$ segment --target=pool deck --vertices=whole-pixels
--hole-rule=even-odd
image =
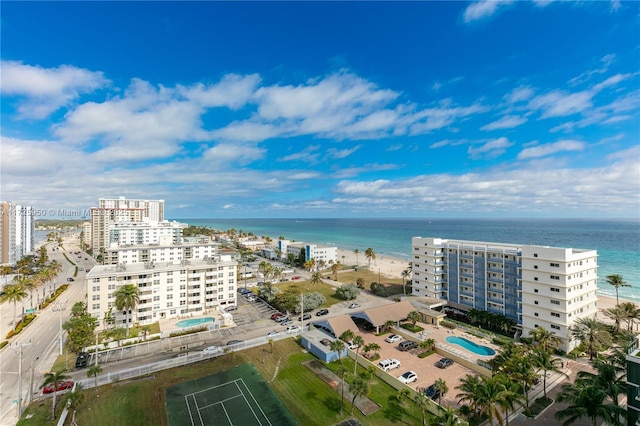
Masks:
[[[178,317],[169,319],[162,319],[157,322],[159,322],[160,330],[163,332],[170,332],[178,330],[184,330],[188,328],[182,327],[176,325],[181,321],[188,320],[190,319],[195,320],[205,318],[212,318],[214,319],[213,323],[222,323],[222,317],[219,311],[211,311],[210,312],[204,313],[200,315],[182,315]],[[207,323],[197,324],[198,325],[207,325],[212,323],[207,321]]]

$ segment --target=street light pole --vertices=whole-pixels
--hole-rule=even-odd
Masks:
[[[67,309],[66,308],[66,303],[65,301],[65,305],[60,305],[60,301],[56,301],[55,305],[56,307],[57,308],[53,310],[59,312],[59,356],[63,355],[63,339],[62,334],[63,336],[62,329],[62,311]]]
[[[31,404],[33,400],[33,390],[34,370],[34,364],[39,358],[40,357],[36,357],[31,363],[30,383],[29,390],[29,404]]]
[[[17,350],[12,347],[10,348],[19,356],[18,377],[18,419],[20,419],[22,415],[22,361],[23,347],[26,346],[31,345],[31,341],[27,343],[20,343],[15,345],[20,349]]]

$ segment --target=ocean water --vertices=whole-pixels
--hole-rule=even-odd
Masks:
[[[615,289],[606,283],[605,276],[619,273],[631,287],[623,287],[619,289],[620,298],[640,303],[640,220],[534,219],[313,219],[175,219],[193,226],[203,226],[221,230],[235,229],[261,236],[269,236],[276,239],[280,236],[292,240],[334,245],[351,250],[358,249],[362,252],[370,246],[377,255],[387,255],[409,260],[411,251],[411,239],[416,236],[493,242],[523,245],[527,244],[584,249],[594,249],[598,251],[599,275],[598,292],[603,295],[615,297]]]

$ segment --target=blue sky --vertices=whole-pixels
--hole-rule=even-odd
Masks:
[[[283,217],[640,217],[640,33],[638,1],[544,1],[416,2],[192,2],[1,2],[1,198],[47,211],[94,207],[99,197],[165,199],[168,218]]]

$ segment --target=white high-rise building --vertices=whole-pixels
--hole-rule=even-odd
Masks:
[[[0,202],[0,263],[5,264],[14,264],[23,257],[33,252],[35,244],[35,224],[34,211],[33,207],[6,202]]]
[[[109,233],[109,247],[126,246],[135,246],[157,244],[179,244],[182,240],[182,231],[189,225],[173,221],[164,221],[158,222],[145,219],[141,222],[116,222],[110,224]]]
[[[140,301],[128,316],[131,324],[150,324],[159,320],[190,316],[198,316],[225,307],[236,304],[237,288],[237,262],[229,256],[222,255],[206,260],[198,260],[178,262],[150,263],[136,263],[121,265],[107,265],[95,266],[86,276],[88,312],[94,317],[102,319],[111,308],[116,320],[116,326],[126,326],[127,313],[115,310],[115,292],[124,284],[134,284],[140,291]],[[104,326],[100,320],[100,327]]]
[[[412,286],[414,295],[433,297],[447,300],[448,305],[464,310],[477,309],[497,313],[514,320],[524,337],[537,327],[543,327],[553,333],[562,340],[561,348],[566,351],[572,350],[576,343],[571,339],[569,328],[577,318],[595,316],[597,312],[597,251],[527,245],[523,246],[510,244],[414,237],[412,241]]]
[[[97,256],[101,250],[109,247],[110,243],[110,228],[112,223],[133,222],[143,222],[145,219],[154,222],[160,222],[164,221],[164,200],[145,200],[127,199],[121,197],[117,199],[113,199],[99,198],[98,207],[91,208],[91,245],[94,255]]]

